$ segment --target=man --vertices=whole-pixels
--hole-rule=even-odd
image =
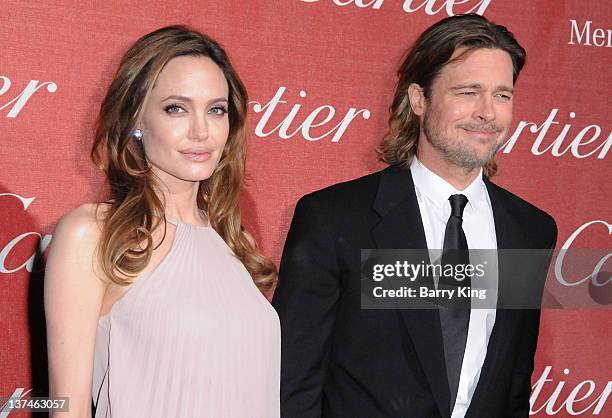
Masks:
[[[283,253],[279,283],[273,301],[282,323],[281,413],[283,418],[482,417],[528,417],[530,384],[539,325],[539,311],[488,309],[368,310],[360,308],[360,249],[552,249],[557,236],[555,221],[545,213],[489,181],[496,168],[492,158],[508,134],[512,116],[513,86],[525,61],[525,52],[510,32],[478,15],[448,17],[425,31],[410,50],[398,72],[399,80],[391,111],[390,132],[378,151],[382,160],[391,166],[379,172],[307,195],[298,202]],[[507,267],[500,258],[499,293],[505,284],[501,271]],[[538,275],[546,275],[547,261]]]

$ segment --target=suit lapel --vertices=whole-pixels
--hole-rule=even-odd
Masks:
[[[497,246],[498,250],[517,248],[521,248],[517,236],[522,227],[516,223],[504,204],[504,196],[500,194],[500,190],[485,177],[485,182],[491,203],[494,220]],[[498,295],[502,295],[506,285],[505,280],[506,275],[502,273],[509,267],[504,262],[504,258],[498,257]],[[498,296],[498,309],[503,308],[502,304],[502,298]]]
[[[518,249],[525,248],[527,244],[527,239],[522,232],[525,227],[508,210],[507,198],[499,187],[492,183],[485,177],[484,180],[491,201],[496,231],[497,245],[498,249]]]
[[[418,249],[425,250],[425,256],[428,262],[426,238],[410,170],[397,167],[390,167],[381,174],[379,186],[373,209],[381,216],[381,220],[372,230],[372,237],[378,249]],[[410,337],[429,382],[435,400],[442,416],[446,417],[450,416],[449,404],[450,396],[445,365],[439,314],[437,310],[416,310],[400,309],[398,313]]]
[[[495,378],[499,375],[497,371],[507,357],[507,352],[511,345],[510,338],[512,334],[511,329],[515,324],[517,311],[504,309],[501,305],[502,298],[499,296],[495,322],[487,348],[487,352],[478,383],[469,408],[466,417],[476,417],[486,413],[487,407],[486,403],[488,390],[495,390]],[[524,228],[509,211],[505,196],[498,187],[485,178],[485,183],[491,202],[498,250],[526,248],[527,242],[522,232]],[[498,295],[504,294],[504,288],[513,285],[509,281],[512,276],[506,273],[517,267],[509,265],[506,259],[498,256]]]
[[[413,181],[410,170],[392,166],[382,172],[377,193],[373,207],[376,212],[380,215],[381,219],[377,225],[371,230],[373,239],[379,249],[427,249],[427,244]]]

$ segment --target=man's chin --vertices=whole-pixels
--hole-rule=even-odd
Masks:
[[[460,148],[446,153],[446,156],[449,161],[455,165],[467,169],[473,169],[483,167],[493,159],[497,150],[491,148],[479,152],[473,149]]]

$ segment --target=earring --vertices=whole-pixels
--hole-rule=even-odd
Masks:
[[[136,129],[133,133],[132,135],[134,139],[138,140],[136,141],[141,141],[142,139],[142,131],[140,129]]]

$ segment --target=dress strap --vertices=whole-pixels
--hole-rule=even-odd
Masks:
[[[165,215],[165,217],[166,221],[174,225],[174,226],[178,226],[179,222],[178,220],[168,215]]]
[[[164,215],[166,220],[174,225],[178,227],[179,225],[180,224],[199,229],[206,229],[210,228],[210,221],[205,211],[201,210],[202,215],[206,220],[208,225],[204,226],[194,225],[186,223],[170,216],[166,214]]]

